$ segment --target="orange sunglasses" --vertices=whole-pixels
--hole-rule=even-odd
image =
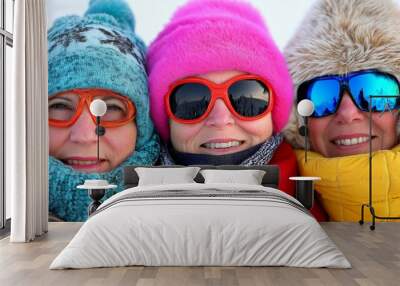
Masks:
[[[273,106],[274,94],[272,86],[264,79],[258,76],[252,75],[239,75],[221,84],[217,84],[206,79],[195,77],[186,78],[178,81],[171,85],[164,99],[168,117],[179,123],[188,124],[194,124],[200,122],[206,118],[212,110],[217,99],[222,99],[232,114],[240,120],[250,121],[260,119],[273,110]]]
[[[89,109],[91,102],[95,99],[102,99],[107,104],[107,112],[101,118],[101,126],[109,128],[118,127],[126,124],[134,119],[136,115],[136,109],[134,104],[126,97],[105,89],[73,89],[68,91],[59,93],[53,96],[49,97],[49,125],[56,127],[68,127],[74,124],[81,114],[85,106]],[[96,125],[96,117],[90,113],[92,120]]]

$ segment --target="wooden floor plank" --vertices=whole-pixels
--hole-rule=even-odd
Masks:
[[[51,271],[47,268],[53,260],[72,238],[80,227],[81,223],[49,223],[49,233],[29,244],[15,243],[10,243],[8,238],[0,240],[0,286],[33,285],[65,286],[82,285],[86,286],[97,285],[176,286],[186,285],[205,286],[227,285],[232,286],[301,285],[309,286],[330,285],[368,286],[373,285],[396,286],[400,284],[400,223],[379,223],[375,231],[370,231],[368,225],[360,226],[355,223],[322,223],[323,227],[329,236],[344,253],[352,265],[353,269],[317,269],[278,267],[145,267],[141,266],[76,270],[65,270]]]

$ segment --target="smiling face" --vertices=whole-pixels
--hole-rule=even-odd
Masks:
[[[100,163],[97,163],[97,136],[95,133],[96,126],[91,117],[88,108],[85,106],[80,116],[72,126],[64,128],[49,126],[49,154],[60,160],[65,164],[70,166],[76,170],[82,172],[90,173],[95,172],[107,172],[112,170],[124,161],[135,149],[137,132],[136,125],[133,121],[119,127],[111,128],[106,128],[106,134],[100,137],[100,143],[99,151]]]
[[[338,109],[335,114],[321,118],[309,118],[310,141],[312,149],[326,157],[337,157],[365,153],[369,153],[369,117],[368,112],[364,112],[358,109],[352,101],[348,93],[345,93]],[[373,113],[372,118],[372,151],[391,149],[397,142],[396,125],[399,117],[398,113],[385,112],[383,113]]]
[[[234,116],[229,110],[222,99],[217,99],[215,104],[208,117],[201,122],[194,124],[183,124],[170,120],[170,134],[171,142],[175,150],[181,152],[198,154],[221,155],[234,153],[242,151],[266,141],[273,134],[273,127],[271,113],[269,113],[260,119],[252,121],[243,121]],[[222,83],[234,77],[243,73],[235,71],[225,71],[223,72],[215,72],[197,76],[206,79],[218,84]]]

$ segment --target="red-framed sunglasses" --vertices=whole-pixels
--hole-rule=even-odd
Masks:
[[[258,76],[252,75],[240,75],[230,79],[222,84],[218,84],[202,78],[192,77],[179,80],[172,84],[164,98],[167,114],[169,118],[179,123],[188,124],[194,124],[200,122],[206,118],[213,108],[217,99],[222,99],[232,114],[240,120],[250,121],[260,119],[273,110],[273,106],[274,94],[272,86],[264,79]]]
[[[106,89],[74,89],[68,91],[59,93],[53,96],[49,97],[48,102],[49,125],[56,127],[68,127],[74,124],[81,114],[85,106],[89,109],[91,102],[95,99],[101,99],[107,104],[107,112],[101,117],[101,126],[109,128],[122,126],[131,121],[135,118],[136,112],[135,106],[128,98]],[[96,124],[96,117],[90,113],[92,120]]]

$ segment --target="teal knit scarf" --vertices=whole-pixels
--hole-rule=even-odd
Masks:
[[[116,193],[122,191],[122,176],[124,167],[130,165],[153,165],[159,155],[159,144],[157,139],[157,135],[154,134],[150,140],[139,149],[135,150],[135,152],[116,168],[106,173],[85,173],[79,172],[70,167],[53,157],[49,155],[49,211],[60,219],[67,221],[85,221],[87,218],[87,208],[91,201],[86,191],[75,188],[82,184],[88,179],[105,179],[111,184],[116,184],[118,187],[112,190],[108,190],[105,196],[107,198]]]

